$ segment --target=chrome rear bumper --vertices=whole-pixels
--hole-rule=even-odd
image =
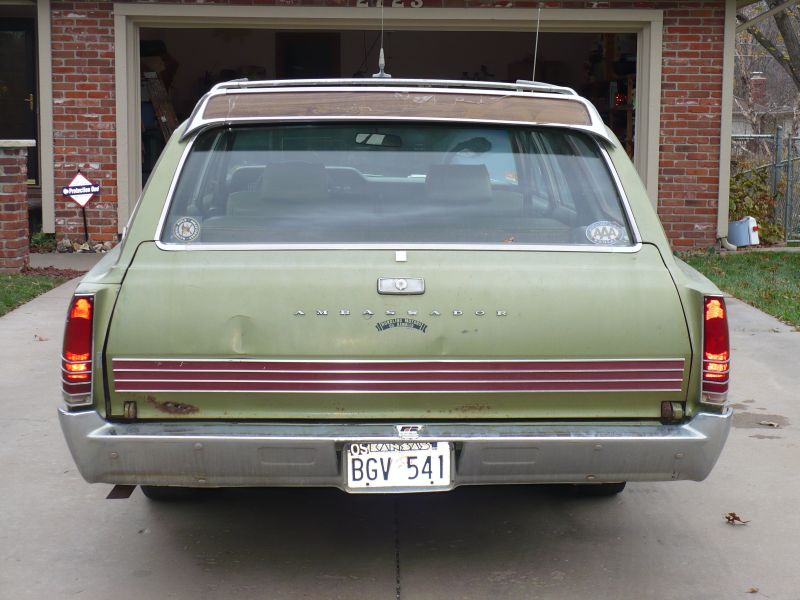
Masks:
[[[342,468],[342,449],[347,442],[400,441],[396,425],[383,423],[265,423],[166,422],[108,423],[96,411],[74,412],[59,409],[60,422],[72,455],[83,477],[90,482],[208,487],[247,486],[329,486],[347,489]],[[417,441],[448,441],[454,444],[453,486],[476,484],[617,482],[621,481],[702,480],[709,474],[722,450],[730,428],[732,411],[719,415],[701,412],[683,426],[646,423],[501,423],[491,422],[423,423]]]

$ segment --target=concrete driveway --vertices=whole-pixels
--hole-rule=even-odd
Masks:
[[[734,355],[733,397],[738,413],[730,440],[713,474],[704,482],[630,484],[624,493],[613,499],[579,499],[557,488],[535,487],[462,488],[451,493],[392,497],[351,496],[336,490],[233,490],[212,494],[196,504],[152,504],[137,490],[129,500],[105,500],[111,486],[85,484],[75,469],[57,423],[60,342],[66,303],[75,283],[70,282],[0,319],[0,598],[7,599],[277,598],[410,599],[490,598],[693,599],[761,598],[794,600],[800,598],[800,446],[800,333],[741,303],[730,301]],[[732,510],[750,523],[732,528],[722,516]],[[760,424],[761,420],[776,423],[777,429]]]

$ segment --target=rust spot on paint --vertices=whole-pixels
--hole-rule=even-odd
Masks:
[[[178,414],[183,415],[195,413],[199,410],[196,406],[184,403],[180,403],[168,401],[159,401],[153,396],[147,396],[146,402],[158,410],[165,413],[172,414]]]

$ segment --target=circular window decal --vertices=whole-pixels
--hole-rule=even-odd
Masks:
[[[627,236],[624,228],[617,223],[606,221],[598,221],[586,227],[586,237],[592,243],[598,245],[613,245],[627,241]]]
[[[182,217],[175,223],[173,231],[175,239],[185,242],[191,242],[198,238],[200,231],[200,223],[195,219],[191,217]]]

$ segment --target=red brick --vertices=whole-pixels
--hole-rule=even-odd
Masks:
[[[26,162],[27,148],[4,148],[0,145],[0,272],[15,272],[28,264],[28,216],[26,179],[27,175]]]
[[[697,211],[706,211],[711,221],[716,213],[719,171],[723,41],[725,4],[723,0],[613,0],[598,2],[583,0],[547,0],[544,6],[568,10],[572,8],[635,8],[664,10],[660,142],[661,150],[658,187],[660,191],[659,212],[675,247],[709,246],[715,242],[714,227],[693,231],[693,225],[706,217]],[[65,183],[74,175],[76,164],[99,163],[102,167],[90,175],[104,184],[103,202],[108,208],[91,212],[90,219],[94,239],[116,238],[116,148],[114,85],[114,39],[113,2],[53,1],[51,5],[53,54],[54,97],[65,102],[54,106],[55,164],[56,187]],[[57,198],[56,213],[60,234],[83,229],[79,214],[67,203]],[[218,0],[215,4],[275,6],[276,0]],[[458,6],[482,7],[490,4],[479,0],[458,0]],[[320,0],[297,0],[296,5],[334,5]],[[532,0],[521,0],[513,6],[533,8],[537,4]],[[688,214],[676,212],[691,203]],[[444,0],[439,6],[452,6],[451,0]]]

